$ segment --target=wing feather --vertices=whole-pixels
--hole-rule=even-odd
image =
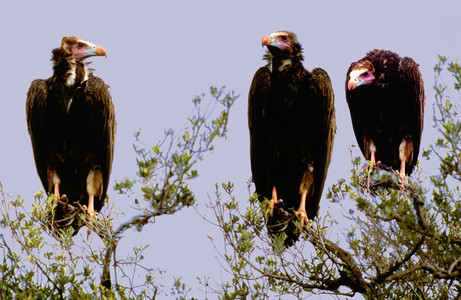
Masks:
[[[48,87],[46,81],[41,79],[38,79],[33,81],[27,93],[26,108],[26,116],[29,134],[31,139],[36,167],[39,176],[44,187],[49,187],[47,179],[47,164],[46,160],[47,146],[46,138],[44,137],[45,131],[44,129],[46,122],[44,118],[47,98],[48,94]]]
[[[263,125],[265,124],[264,120],[266,116],[266,109],[270,91],[270,70],[266,67],[261,67],[255,74],[249,92],[248,113],[248,117],[250,136],[250,145],[251,167],[257,193],[260,194],[266,195],[270,194],[270,185],[267,179],[267,174],[266,170],[268,141],[266,139],[268,129]]]
[[[84,92],[90,112],[92,127],[94,129],[93,136],[93,140],[97,143],[94,148],[95,153],[94,154],[101,163],[101,170],[103,178],[103,191],[102,198],[99,205],[102,207],[107,190],[110,177],[111,170],[114,151],[114,147],[116,128],[115,114],[111,96],[107,85],[99,77],[91,76],[85,86]],[[95,207],[98,211],[99,209]]]
[[[315,104],[314,110],[315,114],[314,118],[320,116],[316,138],[316,142],[321,142],[317,145],[315,145],[317,155],[315,163],[316,163],[314,196],[307,206],[308,217],[312,219],[316,215],[323,189],[324,183],[326,178],[329,165],[331,161],[331,155],[333,150],[334,138],[336,131],[336,124],[334,102],[334,95],[330,78],[326,72],[322,68],[317,68],[311,71],[312,78],[310,86],[312,98]]]
[[[418,158],[420,143],[423,129],[424,115],[425,101],[424,84],[421,73],[419,70],[418,65],[414,60],[408,57],[403,57],[400,62],[398,70],[400,75],[400,79],[402,83],[402,91],[407,94],[405,98],[409,100],[407,109],[408,115],[411,119],[408,122],[408,126],[412,126],[412,133],[413,145],[415,146],[413,156],[413,160],[411,164],[411,170],[415,166]],[[408,173],[412,173],[410,169]]]

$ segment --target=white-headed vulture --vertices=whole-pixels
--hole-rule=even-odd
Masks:
[[[27,94],[26,108],[27,122],[35,159],[36,168],[44,188],[49,193],[56,195],[58,205],[54,221],[63,227],[72,226],[78,231],[80,227],[76,220],[65,220],[67,203],[79,204],[87,211],[90,221],[88,228],[89,234],[95,213],[101,209],[105,200],[112,164],[116,124],[113,105],[108,87],[100,78],[94,76],[83,60],[92,56],[106,56],[106,49],[74,37],[63,37],[60,48],[52,50],[53,75],[46,80],[38,79],[33,81]]]
[[[424,84],[417,63],[409,57],[401,57],[397,54],[388,50],[378,50],[374,49],[357,62],[352,63],[349,68],[345,84],[347,102],[349,106],[353,127],[358,144],[365,158],[371,162],[371,169],[379,162],[385,167],[389,167],[398,172],[401,179],[402,187],[409,182],[405,174],[411,174],[417,162],[423,126],[425,101]]]
[[[253,178],[260,200],[270,199],[270,208],[268,226],[270,233],[284,231],[288,236],[284,243],[289,246],[297,240],[300,231],[292,226],[279,226],[289,211],[294,211],[299,221],[305,223],[316,216],[331,156],[336,128],[335,121],[334,96],[329,75],[322,69],[316,68],[309,72],[303,66],[302,48],[293,32],[279,31],[263,37],[262,44],[268,51],[264,57],[267,61],[267,65],[259,69],[254,76],[249,93],[248,116],[249,120],[251,167]],[[286,213],[280,214],[278,206]]]

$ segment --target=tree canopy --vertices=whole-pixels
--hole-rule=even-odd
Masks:
[[[460,104],[461,66],[455,61],[450,62],[441,55],[435,69],[434,102],[433,124],[440,135],[419,159],[438,160],[438,170],[427,177],[418,169],[402,191],[398,184],[399,176],[386,170],[376,170],[369,174],[367,162],[351,154],[351,172],[347,178],[340,178],[328,189],[327,198],[331,206],[343,211],[346,222],[339,222],[330,215],[319,216],[304,228],[300,240],[292,247],[285,249],[283,235],[270,239],[265,226],[268,212],[268,200],[260,203],[254,194],[248,199],[235,199],[233,183],[216,184],[215,196],[210,198],[208,208],[214,212],[214,218],[209,221],[221,231],[224,242],[222,246],[212,237],[222,268],[229,273],[229,280],[217,284],[201,278],[199,283],[223,299],[265,299],[288,296],[304,298],[312,294],[352,295],[359,294],[368,299],[385,298],[457,299],[461,294],[461,244],[460,229],[461,207],[459,186],[461,178],[461,125],[457,112]],[[0,214],[4,234],[0,235],[2,254],[0,266],[0,294],[2,299],[22,298],[54,299],[73,298],[88,299],[99,298],[142,299],[166,295],[182,299],[189,297],[189,290],[179,279],[174,281],[169,292],[157,283],[155,266],[147,266],[144,257],[147,245],[134,247],[128,257],[121,257],[116,249],[129,230],[141,231],[147,226],[151,226],[155,217],[174,214],[195,204],[196,198],[189,183],[199,175],[195,166],[213,150],[215,140],[226,136],[229,111],[238,96],[224,88],[211,87],[210,92],[193,98],[194,112],[183,131],[167,130],[163,139],[151,146],[145,146],[138,131],[134,147],[137,157],[137,174],[117,181],[114,190],[132,201],[139,213],[115,226],[120,217],[117,209],[110,201],[100,213],[93,228],[100,239],[99,244],[77,244],[72,238],[72,229],[58,232],[49,230],[49,215],[53,210],[54,197],[38,192],[32,207],[26,207],[20,195],[11,200],[1,184]],[[367,177],[371,175],[371,187],[367,189]],[[133,274],[142,275],[143,280],[135,279]],[[203,294],[193,292],[196,297],[202,298]],[[86,214],[79,216],[86,223]],[[332,235],[345,237],[332,239]]]

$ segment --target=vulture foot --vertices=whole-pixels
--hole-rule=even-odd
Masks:
[[[272,217],[274,214],[274,210],[275,206],[279,205],[283,203],[283,200],[281,199],[276,199],[272,198],[270,201],[269,209],[270,207],[269,216],[270,217]]]
[[[405,186],[406,185],[408,184],[408,178],[406,177],[405,166],[405,160],[401,160],[401,165],[400,172],[397,172],[400,178],[400,182],[401,186],[400,191],[402,193]]]
[[[278,199],[277,194],[277,190],[275,186],[274,186],[272,190],[272,198],[271,198],[269,207],[270,209],[269,213],[269,217],[272,217],[274,214],[274,208],[275,206],[280,204],[284,202],[283,201],[282,199]]]
[[[404,173],[397,171],[395,171],[395,174],[399,175],[400,181],[399,185],[400,187],[400,193],[403,193],[403,191],[405,187],[406,184],[407,186],[409,182],[407,177]]]
[[[67,194],[65,194],[60,197],[61,198],[56,198],[56,204],[61,207],[65,211],[67,208],[67,204],[68,206],[69,201],[66,195]]]
[[[295,214],[298,218],[298,220],[304,224],[308,224],[309,220],[307,216],[306,210],[304,209],[298,209]]]
[[[81,206],[77,203],[71,203],[67,196],[64,193],[60,198],[56,199],[56,206],[52,214],[50,214],[50,222],[49,227],[54,233],[58,234],[60,229],[64,229],[71,226],[75,228],[74,236],[77,232],[79,227],[78,224],[78,216],[82,210]]]
[[[305,207],[306,207],[306,198],[308,194],[308,192],[303,192],[301,195],[300,204],[298,209],[295,213],[295,214],[300,222],[302,222],[304,226],[305,225],[309,223],[309,219],[308,219]]]
[[[91,209],[91,205],[90,204],[88,208],[85,204],[83,207],[84,211],[88,214],[89,220],[87,226],[88,227],[87,234],[87,239],[92,231],[93,225],[93,221],[95,216],[95,212],[94,209]]]
[[[371,173],[373,172],[374,168],[381,165],[381,161],[375,161],[374,157],[374,155],[370,161],[370,164],[368,164],[368,170],[369,172],[367,178],[367,189],[369,192],[371,191],[370,187],[371,183]]]

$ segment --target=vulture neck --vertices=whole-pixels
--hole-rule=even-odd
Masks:
[[[54,64],[53,68],[54,72],[53,77],[59,82],[63,84],[68,87],[77,87],[82,83],[86,81],[91,74],[91,71],[88,67],[83,61],[79,61],[75,59],[72,55],[65,54],[60,48],[53,50],[52,60]]]
[[[303,60],[302,49],[301,44],[295,43],[291,51],[284,51],[277,48],[269,49],[265,55],[264,58],[268,63],[266,67],[270,70],[271,73],[276,72],[282,72],[287,70],[293,65],[301,64]]]

